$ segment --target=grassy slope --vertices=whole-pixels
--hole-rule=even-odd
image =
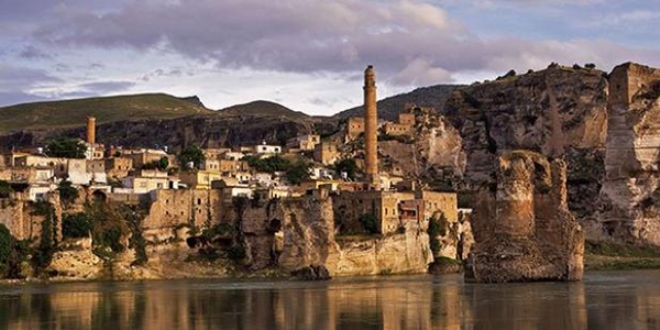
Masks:
[[[660,248],[647,246],[636,246],[619,244],[604,242],[593,242],[587,241],[585,248],[585,269],[590,270],[623,270],[646,269],[660,269]]]
[[[236,105],[218,111],[219,115],[234,116],[238,115],[247,116],[256,116],[271,115],[271,116],[287,118],[293,120],[306,120],[311,118],[304,113],[289,109],[277,103],[266,101],[255,101],[247,103]]]
[[[139,95],[131,95],[46,102],[29,103],[0,108],[0,133],[4,133],[25,130],[34,130],[75,127],[85,125],[87,116],[91,115],[97,117],[97,124],[125,120],[150,119],[168,119],[197,114],[210,114],[214,112],[196,104],[165,94],[141,94]]]

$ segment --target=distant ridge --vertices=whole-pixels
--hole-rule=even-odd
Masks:
[[[463,86],[461,85],[437,85],[433,86],[418,88],[410,92],[400,94],[380,100],[377,104],[379,119],[390,120],[396,120],[400,112],[403,111],[406,103],[412,103],[419,106],[430,107],[435,107],[437,111],[441,111],[445,102],[454,90]],[[335,114],[332,118],[341,120],[351,117],[359,117],[363,116],[363,106],[358,106]]]
[[[98,124],[129,120],[158,119],[170,119],[193,115],[211,114],[215,112],[203,106],[197,97],[178,98],[167,94],[157,93],[155,94],[142,94],[55,101],[50,101],[20,104],[0,108],[0,133],[36,130],[46,130],[68,128],[84,125],[88,116],[96,116]]]
[[[261,100],[257,100],[252,102],[231,106],[218,111],[219,115],[232,116],[244,116],[248,117],[271,116],[280,117],[295,120],[309,120],[311,117],[302,112],[292,110],[280,104],[274,102]]]

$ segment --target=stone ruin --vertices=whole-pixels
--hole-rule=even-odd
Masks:
[[[475,206],[472,216],[472,228],[475,241],[471,255],[466,266],[465,279],[480,282],[509,282],[550,280],[563,281],[581,280],[583,273],[584,235],[580,225],[569,211],[567,206],[566,165],[562,159],[550,160],[544,156],[533,152],[515,151],[500,156],[496,174],[496,183],[482,188],[477,194]]]

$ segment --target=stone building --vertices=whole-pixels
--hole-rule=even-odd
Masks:
[[[317,144],[314,150],[314,160],[324,165],[331,165],[335,163],[339,159],[340,155],[337,145],[331,142],[322,142]]]
[[[307,134],[305,135],[298,136],[288,140],[286,144],[287,149],[292,150],[296,150],[305,151],[314,150],[315,146],[321,142],[320,136],[316,134]]]
[[[364,118],[360,117],[352,117],[348,118],[346,126],[346,141],[350,141],[354,140],[358,137],[364,132],[365,126],[364,122]]]
[[[411,191],[403,192],[380,190],[376,191],[357,191],[351,192],[343,191],[338,195],[333,197],[335,218],[341,220],[345,230],[349,232],[359,232],[363,229],[359,219],[368,214],[377,218],[379,234],[386,234],[395,232],[410,222],[414,223],[424,230],[428,227],[428,220],[433,219],[438,219],[443,215],[448,222],[457,222],[458,218],[456,194],[425,191]]]
[[[105,168],[108,178],[121,178],[126,177],[133,168],[132,158],[124,157],[113,157],[111,158],[107,158],[103,161],[105,161]]]

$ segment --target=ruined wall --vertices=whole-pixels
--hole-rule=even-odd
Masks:
[[[578,280],[582,278],[583,269],[584,237],[581,227],[568,210],[566,183],[566,164],[560,160],[549,161],[545,156],[531,152],[515,151],[499,157],[496,185],[488,185],[479,190],[471,224],[475,242],[465,276],[480,282],[504,282],[546,280]]]
[[[660,245],[660,172],[658,165],[660,158],[660,70],[630,63],[617,66],[610,75],[610,101],[608,105],[608,133],[605,160],[605,178],[600,196],[601,211],[588,225],[588,233],[591,238],[596,239],[610,237],[630,243]]]
[[[146,239],[154,241],[162,241],[175,236],[174,229],[184,226],[201,229],[209,227],[220,222],[222,218],[222,192],[218,190],[195,189],[179,190],[161,190],[154,190],[151,195],[151,203],[149,207],[149,213],[142,223],[142,228]]]

